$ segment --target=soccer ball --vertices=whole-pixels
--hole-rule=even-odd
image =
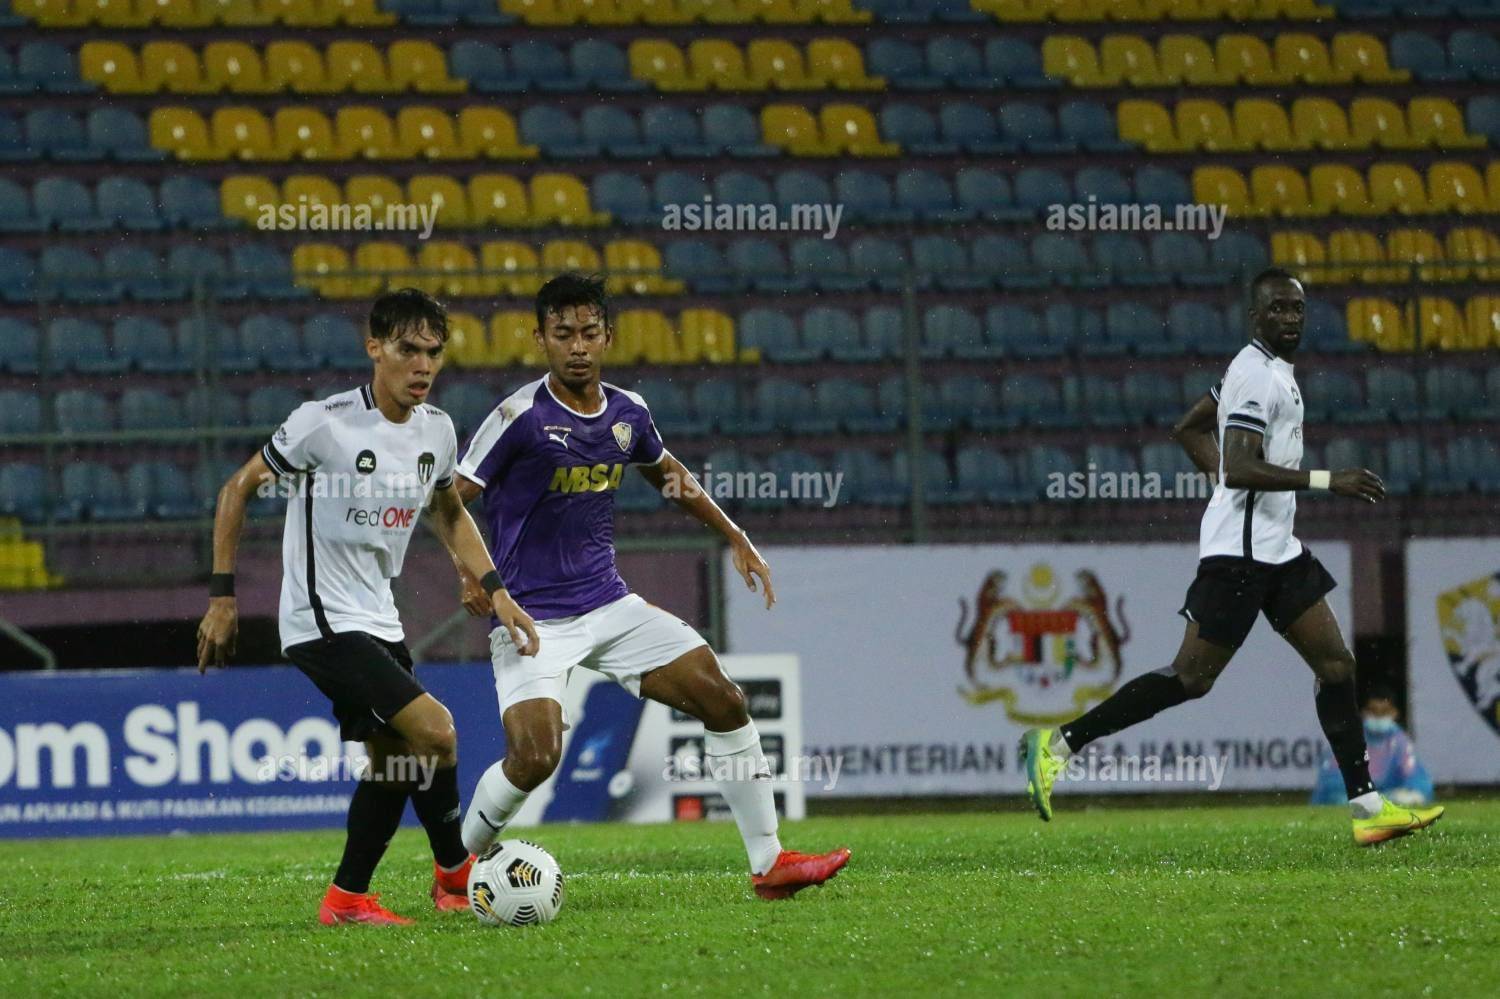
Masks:
[[[564,890],[562,873],[556,859],[542,847],[523,840],[506,840],[494,844],[474,861],[468,883],[468,895],[473,913],[483,924],[517,926],[546,923],[555,919],[562,905]]]

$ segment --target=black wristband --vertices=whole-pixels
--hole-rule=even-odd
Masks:
[[[504,588],[504,584],[497,570],[491,570],[482,577],[480,583],[487,594],[492,596],[495,592]]]
[[[209,586],[209,594],[210,598],[235,596],[235,577],[233,573],[214,573],[210,575]]]

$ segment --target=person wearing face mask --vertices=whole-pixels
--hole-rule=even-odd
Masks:
[[[1369,756],[1369,768],[1377,790],[1397,803],[1408,807],[1424,805],[1432,802],[1434,790],[1431,777],[1417,758],[1413,742],[1399,723],[1397,711],[1391,691],[1377,687],[1370,690],[1362,707],[1363,724]],[[1324,757],[1310,802],[1314,804],[1338,804],[1344,802],[1344,787],[1336,762],[1330,757]]]

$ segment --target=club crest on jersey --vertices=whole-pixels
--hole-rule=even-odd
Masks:
[[[435,455],[430,452],[423,452],[418,459],[418,474],[420,482],[425,485],[431,480],[435,467]]]
[[[355,463],[355,468],[358,473],[366,475],[372,474],[376,469],[377,465],[376,454],[371,450],[367,449],[360,452],[357,456]]]
[[[629,452],[633,434],[632,428],[627,422],[620,422],[613,425],[612,430],[615,440],[623,452]]]

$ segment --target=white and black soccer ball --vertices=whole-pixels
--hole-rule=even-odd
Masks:
[[[562,905],[564,892],[563,876],[557,860],[542,847],[524,840],[504,840],[493,845],[474,861],[469,875],[468,895],[473,913],[481,922],[491,925],[520,926],[547,923],[555,919]]]

